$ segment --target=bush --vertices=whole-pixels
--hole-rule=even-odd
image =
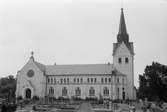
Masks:
[[[98,101],[98,98],[96,97],[86,97],[85,100],[88,101]]]
[[[69,101],[70,99],[69,98],[65,98],[65,97],[60,96],[59,95],[58,100]]]
[[[84,99],[81,98],[76,96],[73,96],[72,99],[76,101],[80,101]]]
[[[37,101],[39,101],[39,97],[37,96],[33,96],[32,100]]]
[[[19,96],[16,98],[18,101],[23,99],[22,96]]]

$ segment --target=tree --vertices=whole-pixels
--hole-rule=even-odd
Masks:
[[[9,98],[14,98],[15,97],[16,83],[16,78],[13,77],[15,76],[10,75],[9,76],[1,78],[0,81],[0,97]]]
[[[147,100],[160,100],[167,101],[167,66],[156,62],[153,62],[152,65],[146,66],[146,67],[144,71],[143,75],[139,75],[139,84],[138,97],[144,99],[145,97],[149,99]]]

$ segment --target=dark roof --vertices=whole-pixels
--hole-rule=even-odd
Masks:
[[[46,74],[47,75],[76,75],[81,74],[79,75],[88,74],[86,75],[90,74],[92,75],[109,74],[113,74],[113,70],[117,76],[118,75],[124,76],[124,74],[116,70],[114,66],[112,65],[114,64],[80,64],[64,65],[45,65],[35,61],[34,62],[40,70]]]

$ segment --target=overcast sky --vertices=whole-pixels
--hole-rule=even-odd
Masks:
[[[112,57],[113,43],[116,42],[116,36],[118,31],[120,16],[120,10],[123,5],[124,8],[125,19],[129,36],[131,42],[134,42],[135,58],[134,64],[135,68],[135,85],[138,86],[138,74],[142,74],[146,65],[150,65],[154,61],[159,62],[166,65],[167,63],[167,0],[124,0],[123,3],[119,0],[0,0],[0,5],[0,77],[10,75],[16,75],[17,71],[23,67],[29,59],[31,51],[34,51],[35,60],[47,65],[58,64],[91,64],[112,62]]]

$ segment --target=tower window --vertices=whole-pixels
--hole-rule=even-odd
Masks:
[[[119,65],[120,64],[122,63],[122,59],[120,58],[118,58]]]
[[[125,59],[125,63],[129,63],[127,62],[129,61],[127,57]]]

